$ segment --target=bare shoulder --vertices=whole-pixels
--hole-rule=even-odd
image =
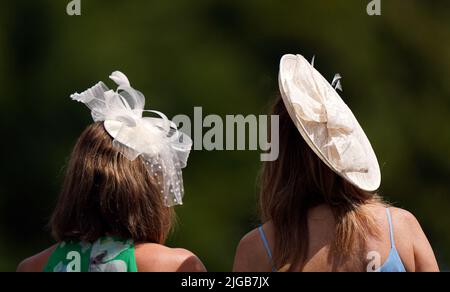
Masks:
[[[408,228],[414,228],[421,227],[416,218],[412,213],[407,210],[382,204],[373,204],[366,206],[372,210],[372,214],[374,215],[376,219],[383,219],[380,221],[384,221],[386,217],[386,208],[389,208],[390,213],[395,226],[395,227]]]
[[[140,244],[135,247],[135,253],[138,271],[147,272],[205,272],[206,269],[200,259],[193,253],[185,249],[175,248],[171,248],[157,244],[148,243],[144,244]]]
[[[236,252],[233,269],[234,272],[262,272],[271,271],[271,267],[270,260],[268,256],[260,235],[258,228],[256,228],[245,235],[240,241],[236,250]],[[269,247],[274,246],[271,240],[272,230],[271,223],[268,223],[263,226],[263,229],[269,242]]]
[[[19,264],[17,268],[17,272],[42,272],[49,258],[57,246],[56,244],[49,248],[35,255],[24,260]]]
[[[401,223],[405,224],[410,227],[420,227],[420,225],[418,221],[415,216],[410,211],[403,209],[394,207],[390,207],[390,212],[391,210],[392,217],[398,219]]]
[[[377,204],[368,206],[371,210],[374,217],[379,225],[382,229],[380,230],[387,230],[389,229],[386,211],[388,207],[391,218],[396,243],[403,251],[408,250],[408,253],[412,253],[412,247],[417,233],[422,230],[419,223],[416,218],[410,211],[396,207],[388,206],[381,204]]]
[[[422,233],[423,232],[420,224],[414,214],[407,210],[399,208],[393,207],[389,207],[393,222],[395,222],[395,226],[398,232],[403,233],[402,235],[405,237],[409,237],[410,239],[414,239],[418,233]],[[408,233],[411,236],[407,236]]]
[[[412,213],[406,210],[398,208],[390,208],[392,216],[398,226],[396,232],[399,233],[400,237],[403,241],[407,240],[411,247],[413,263],[409,269],[409,271],[418,271],[422,272],[439,271],[439,268],[433,250],[425,233],[422,228],[420,223]]]

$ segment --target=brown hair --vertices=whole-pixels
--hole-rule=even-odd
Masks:
[[[148,172],[141,158],[131,161],[124,157],[113,144],[113,140],[104,129],[103,123],[94,123],[87,127],[77,141],[69,160],[62,188],[54,211],[51,218],[50,223],[53,236],[58,241],[75,239],[92,242],[105,235],[116,236],[126,239],[131,239],[138,242],[164,243],[171,229],[174,217],[173,208],[164,207],[162,195],[156,181]]]
[[[378,195],[363,191],[352,185],[328,168],[310,148],[306,143],[292,121],[283,103],[282,98],[278,98],[276,103],[273,107],[273,115],[278,115],[280,123],[279,130],[279,138],[280,148],[278,160],[264,163],[262,168],[259,201],[260,216],[263,222],[271,221],[274,227],[274,263],[276,267],[281,268],[287,266],[289,270],[302,269],[307,259],[309,245],[308,222],[308,210],[316,206],[324,204],[331,208],[336,223],[334,241],[331,246],[329,257],[335,267],[341,260],[350,256],[358,250],[365,247],[365,243],[369,235],[378,235],[378,230],[371,217],[364,206],[368,203],[375,203],[381,201]]]

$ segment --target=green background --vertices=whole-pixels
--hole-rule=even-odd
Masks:
[[[106,1],[82,0],[82,16],[69,17],[66,13],[67,0],[4,1],[0,10],[0,127],[1,131],[0,202],[0,271],[13,271],[21,260],[53,244],[46,225],[60,187],[65,162],[77,137],[91,121],[88,109],[68,99],[70,94],[87,88],[116,70],[125,71],[134,86],[147,96],[147,108],[160,110],[171,116],[182,113],[193,117],[193,106],[202,106],[204,114],[264,114],[277,92],[278,59],[285,53],[299,53],[309,58],[316,54],[316,67],[330,80],[337,71],[343,75],[344,99],[352,109],[369,136],[378,156],[383,176],[381,192],[387,200],[414,213],[422,224],[436,252],[442,269],[449,268],[450,255],[450,5],[448,0],[382,0],[382,16],[369,17],[366,13],[367,0],[306,1],[254,0]],[[184,206],[177,208],[179,224],[169,243],[195,251],[211,272],[231,270],[235,248],[240,238],[258,223],[256,212],[257,176],[260,165],[258,151],[193,151],[184,174],[186,193]]]

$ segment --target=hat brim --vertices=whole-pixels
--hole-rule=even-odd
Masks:
[[[347,172],[340,171],[328,158],[325,150],[325,146],[327,139],[326,124],[311,123],[303,120],[298,113],[298,111],[283,83],[287,76],[292,76],[296,67],[295,64],[299,61],[306,62],[312,67],[311,69],[323,79],[319,82],[327,82],[330,87],[329,83],[325,79],[302,55],[293,55],[289,54],[282,57],[280,64],[279,82],[280,92],[286,108],[292,120],[303,138],[309,146],[324,163],[337,174],[355,186],[367,192],[375,192],[380,187],[381,181],[381,174],[377,158],[369,140],[352,112],[336,92],[337,102],[343,103],[347,115],[351,117],[354,121],[354,129],[352,134],[359,142],[365,150],[368,168],[366,172],[353,171]]]

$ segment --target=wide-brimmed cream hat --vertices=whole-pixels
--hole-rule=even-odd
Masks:
[[[370,142],[350,109],[341,98],[334,87],[301,55],[288,54],[283,56],[280,63],[279,82],[280,90],[284,103],[291,118],[302,136],[307,143],[326,165],[339,175],[362,190],[373,192],[380,188],[381,178],[379,164]]]

